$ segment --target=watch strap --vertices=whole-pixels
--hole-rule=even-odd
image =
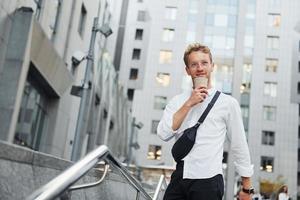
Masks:
[[[254,194],[254,189],[255,188],[251,187],[248,189],[246,189],[242,187],[242,191],[245,193],[250,194]]]

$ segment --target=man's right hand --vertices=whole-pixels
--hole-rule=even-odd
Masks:
[[[186,106],[190,106],[191,107],[199,103],[202,103],[206,98],[208,94],[207,88],[205,87],[201,87],[193,89],[192,93],[189,99],[187,100],[186,105]]]
[[[184,119],[189,111],[192,107],[193,106],[204,101],[208,94],[206,87],[201,87],[193,90],[191,95],[190,97],[184,104],[173,116],[173,122],[172,127],[173,131],[177,130],[181,125]]]

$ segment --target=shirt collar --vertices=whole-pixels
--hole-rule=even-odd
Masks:
[[[216,91],[216,90],[213,86],[212,88],[208,89],[208,96],[209,96],[213,95]]]

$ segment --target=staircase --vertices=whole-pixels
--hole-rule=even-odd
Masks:
[[[74,164],[68,161],[57,158],[50,155],[37,152],[21,147],[3,142],[0,142],[0,194],[1,200],[22,199],[32,200],[57,199],[66,200],[71,199],[86,200],[84,199],[115,200],[131,200],[136,199],[157,200],[162,198],[166,184],[164,177],[161,176],[156,189],[152,192],[147,191],[142,187],[140,182],[134,178],[124,165],[114,158],[107,147],[103,145],[99,147]]]

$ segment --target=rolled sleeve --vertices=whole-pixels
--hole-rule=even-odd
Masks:
[[[253,174],[253,166],[251,163],[250,155],[243,124],[241,112],[239,104],[236,100],[232,98],[232,102],[230,104],[229,109],[230,109],[229,113],[229,117],[227,126],[228,130],[229,138],[231,138],[231,148],[233,155],[234,160],[234,164],[236,168],[237,173],[241,176],[246,177],[251,177]]]
[[[189,96],[190,95],[177,95],[168,103],[163,113],[163,115],[158,125],[157,129],[157,133],[160,138],[165,141],[168,141],[175,136],[177,139],[187,127],[186,126],[186,118],[177,130],[173,130],[172,128],[173,122],[173,116],[180,108]]]
[[[167,105],[163,113],[162,119],[160,121],[157,128],[157,133],[160,138],[165,141],[167,141],[171,139],[178,131],[179,130],[174,131],[172,128],[173,118],[173,116],[176,111],[176,97],[174,97]]]

